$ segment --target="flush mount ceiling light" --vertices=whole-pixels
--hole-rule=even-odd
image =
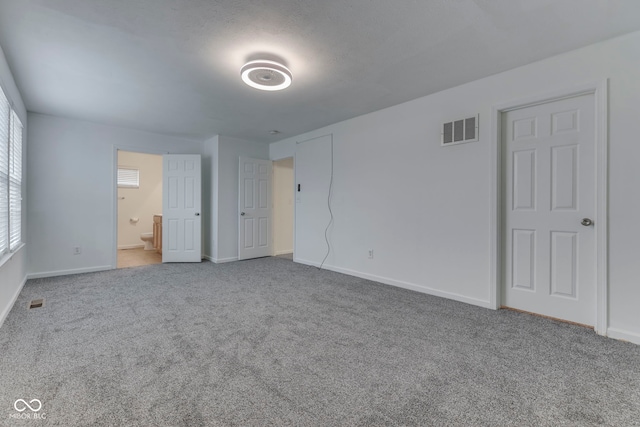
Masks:
[[[275,91],[287,88],[292,83],[292,75],[289,69],[277,62],[269,60],[256,60],[246,63],[241,69],[241,76],[243,81],[248,85],[254,88],[267,91]]]

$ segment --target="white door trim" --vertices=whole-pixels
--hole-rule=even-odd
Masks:
[[[271,250],[270,256],[277,256],[275,245],[275,236],[277,232],[276,219],[275,195],[276,191],[275,172],[275,161],[271,159],[272,165],[270,178],[271,180],[271,195],[272,195],[270,208],[271,212],[272,223],[270,240]],[[240,252],[240,241],[239,243],[238,249]]]
[[[598,224],[596,235],[596,320],[595,331],[601,335],[606,335],[608,326],[608,159],[608,78],[600,81],[588,83],[540,95],[492,106],[491,127],[491,153],[492,170],[491,209],[491,267],[490,276],[492,287],[490,295],[490,307],[498,310],[501,306],[501,289],[503,285],[502,271],[503,267],[502,228],[503,224],[502,211],[503,206],[502,195],[504,183],[502,179],[502,167],[501,120],[503,112],[585,94],[594,94],[595,107],[596,185],[596,220]]]

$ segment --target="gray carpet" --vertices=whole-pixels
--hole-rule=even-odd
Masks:
[[[603,338],[584,328],[508,311],[492,311],[300,265],[284,259],[268,258],[218,265],[210,263],[161,265],[29,281],[0,331],[0,424],[15,426],[205,426],[228,425],[355,426],[398,425],[542,426],[640,425],[640,346]],[[45,420],[15,419],[14,401],[40,399]],[[36,298],[46,298],[45,307],[27,310],[27,302]]]

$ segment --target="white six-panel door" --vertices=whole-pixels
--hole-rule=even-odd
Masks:
[[[272,255],[272,238],[271,234],[272,218],[271,196],[272,186],[272,162],[268,160],[255,159],[240,157],[239,162],[239,221],[238,260],[268,256]]]
[[[163,262],[201,262],[201,160],[200,155],[163,155],[163,209],[162,258]]]
[[[598,225],[595,217],[595,119],[593,95],[584,95],[502,113],[502,128],[505,191],[504,196],[504,270],[503,305],[514,308],[593,326],[596,319],[596,265],[595,229]]]

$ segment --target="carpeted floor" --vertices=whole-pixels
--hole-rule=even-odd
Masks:
[[[29,281],[0,331],[0,425],[15,426],[252,426],[265,425],[310,426],[440,425],[511,426],[623,426],[640,425],[640,346],[600,337],[588,329],[508,311],[493,311],[308,267],[278,257],[216,265],[211,263],[158,265]],[[42,401],[41,420],[19,418],[14,404],[17,399]],[[45,307],[27,310],[28,300],[45,297]]]

